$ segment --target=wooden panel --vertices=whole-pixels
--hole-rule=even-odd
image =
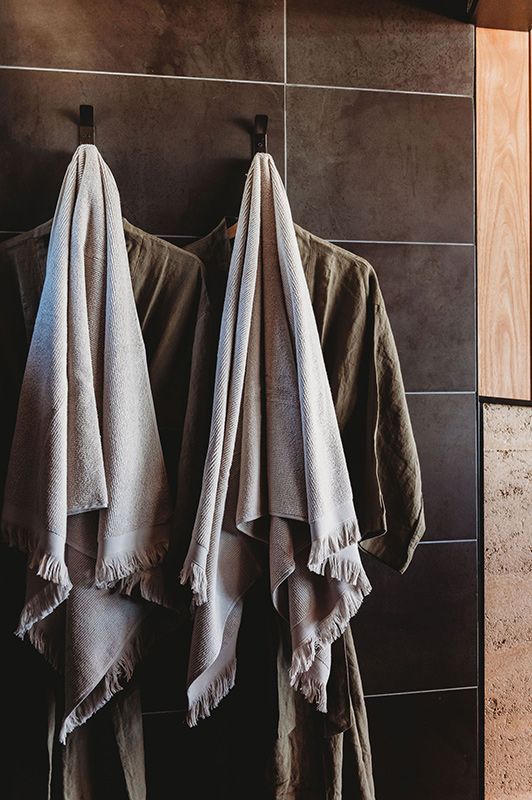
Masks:
[[[477,33],[477,196],[478,284],[479,392],[485,395],[525,399],[530,398],[531,385],[530,332],[530,209],[529,102],[529,34],[525,32],[504,31],[478,28]]]

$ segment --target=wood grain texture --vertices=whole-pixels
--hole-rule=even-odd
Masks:
[[[479,392],[485,395],[529,399],[531,395],[530,318],[530,181],[529,34],[525,32],[496,30],[479,28],[476,33],[477,53],[477,201],[478,293]]]

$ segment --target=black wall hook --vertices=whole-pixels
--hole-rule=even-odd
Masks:
[[[95,144],[95,134],[94,107],[91,105],[80,105],[79,120],[79,144]]]
[[[256,115],[255,118],[253,138],[253,156],[257,153],[268,153],[267,144],[267,139],[268,115]]]

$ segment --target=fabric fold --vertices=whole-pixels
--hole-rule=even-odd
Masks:
[[[159,563],[168,549],[171,509],[167,480],[152,398],[145,351],[133,293],[118,191],[112,174],[94,145],[79,146],[66,172],[52,224],[46,264],[46,273],[21,389],[5,487],[1,529],[7,542],[27,552],[29,568],[27,595],[17,633],[26,635],[54,666],[65,671],[67,707],[61,735],[62,740],[126,683],[145,645],[146,632],[139,632],[147,609],[110,591],[116,582]],[[81,596],[79,613],[53,614],[65,600]],[[85,635],[96,634],[89,648]]]
[[[234,683],[236,642],[244,594],[269,562],[272,598],[278,612],[289,621],[292,637],[291,683],[322,710],[326,710],[326,686],[330,669],[330,643],[341,634],[371,588],[361,564],[357,543],[360,537],[349,478],[315,320],[286,194],[271,156],[259,153],[254,159],[247,177],[229,272],[219,342],[210,437],[195,527],[180,579],[190,582],[196,604],[189,672],[189,725],[210,713]]]

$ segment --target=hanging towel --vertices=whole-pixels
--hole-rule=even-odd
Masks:
[[[189,724],[193,725],[212,710],[234,685],[236,670],[236,640],[242,612],[242,598],[263,569],[263,551],[268,552],[272,597],[277,610],[289,620],[292,640],[291,683],[322,710],[326,710],[326,685],[330,669],[330,643],[343,632],[370,588],[360,560],[357,543],[360,537],[349,479],[313,311],[304,274],[286,192],[270,155],[256,154],[247,177],[228,278],[219,345],[209,446],[204,471],[202,491],[190,546],[180,579],[190,582],[196,604],[188,678]]]
[[[130,676],[147,640],[142,625],[147,608],[109,590],[114,584],[158,563],[168,548],[171,511],[167,481],[151,392],[145,352],[133,294],[118,191],[113,176],[94,145],[79,146],[66,172],[53,221],[46,264],[46,274],[23,379],[5,489],[1,528],[8,542],[27,552],[29,572],[26,601],[16,634],[28,635],[33,644],[66,676],[64,717],[61,739],[108,700]],[[64,609],[57,608],[69,597]]]

